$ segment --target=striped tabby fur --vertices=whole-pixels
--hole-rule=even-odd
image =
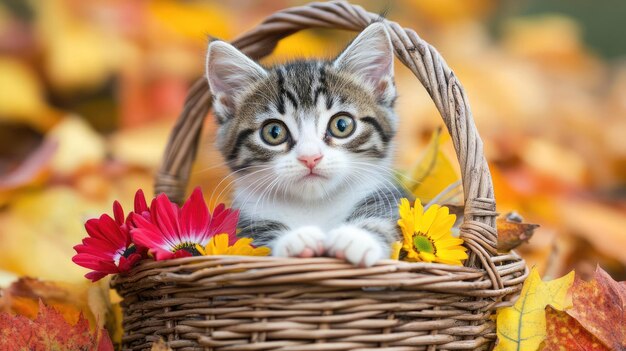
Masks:
[[[219,41],[210,43],[207,58],[207,78],[214,96],[214,106],[219,128],[217,144],[234,174],[236,184],[234,206],[241,209],[241,235],[253,238],[256,244],[270,245],[274,255],[308,257],[322,254],[345,258],[354,264],[371,265],[378,259],[388,257],[391,243],[397,239],[397,203],[404,193],[396,184],[391,167],[397,118],[393,109],[396,95],[393,79],[393,53],[389,37],[383,24],[376,23],[365,29],[334,61],[299,61],[264,69],[230,45]]]

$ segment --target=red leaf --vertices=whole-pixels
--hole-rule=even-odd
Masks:
[[[53,308],[47,307],[41,301],[37,317],[33,320],[23,316],[0,313],[0,349],[10,351],[27,349],[33,351],[62,350],[90,350],[107,351],[113,350],[113,346],[107,332],[103,329],[99,332],[91,332],[88,321],[81,315],[76,324],[72,325],[66,322],[63,316]]]
[[[609,349],[605,346],[594,336],[581,326],[580,323],[570,316],[565,312],[556,310],[550,306],[546,306],[546,330],[547,334],[542,351],[557,351],[561,350],[576,351],[608,351]]]
[[[577,320],[587,331],[599,339],[604,345],[613,350],[626,350],[626,314],[626,286],[623,282],[619,283],[612,279],[605,271],[598,267],[595,272],[594,279],[588,282],[583,281],[577,278],[572,286],[573,308],[566,312]]]

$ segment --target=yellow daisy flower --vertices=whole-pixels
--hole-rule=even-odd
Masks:
[[[391,252],[390,259],[395,260],[399,260],[400,252],[402,248],[402,242],[398,241],[396,241],[392,243],[391,248]]]
[[[413,208],[407,198],[402,198],[399,208],[400,217],[398,224],[402,231],[403,237],[402,249],[406,252],[405,260],[416,262],[436,262],[454,265],[462,265],[462,260],[467,259],[466,248],[462,246],[464,240],[452,236],[451,230],[456,219],[455,215],[449,213],[449,208],[436,205],[432,205],[425,212],[420,200],[416,199]]]
[[[270,253],[270,249],[267,247],[255,247],[251,245],[253,239],[247,238],[239,238],[233,245],[229,245],[229,234],[219,234],[212,237],[205,247],[196,244],[196,248],[201,255],[230,255],[253,256],[266,256]]]

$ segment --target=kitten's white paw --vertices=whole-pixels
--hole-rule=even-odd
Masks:
[[[350,225],[345,225],[330,231],[327,238],[326,245],[327,253],[331,256],[344,259],[353,264],[367,267],[371,266],[383,257],[386,245],[381,243],[379,239],[369,232],[360,228]]]
[[[273,246],[272,252],[273,256],[284,257],[311,257],[323,255],[324,250],[324,244],[326,235],[317,226],[306,226],[290,231],[278,238]]]

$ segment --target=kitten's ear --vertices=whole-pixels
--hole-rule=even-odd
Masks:
[[[214,41],[209,44],[206,62],[206,75],[211,91],[214,96],[214,107],[217,114],[224,118],[228,118],[233,115],[238,94],[245,90],[252,83],[267,76],[267,72],[259,65],[237,49],[228,43],[220,41]]]
[[[393,85],[393,63],[394,53],[389,35],[383,23],[374,23],[365,28],[354,40],[337,58],[333,64],[336,68],[350,72],[357,75],[367,83],[374,88],[374,92],[379,99],[393,98],[395,95],[395,89]]]

